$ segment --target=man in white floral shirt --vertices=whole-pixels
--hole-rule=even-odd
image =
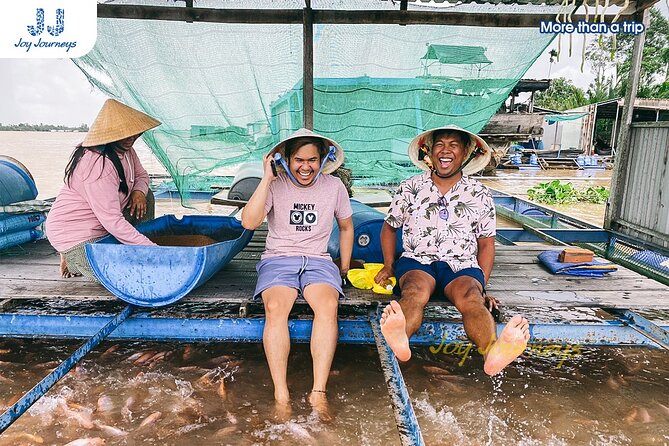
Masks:
[[[385,309],[381,319],[381,329],[389,345],[400,361],[410,360],[409,338],[420,328],[424,307],[431,297],[447,297],[461,313],[465,330],[470,339],[484,356],[484,371],[490,375],[497,374],[523,352],[529,339],[529,322],[517,314],[510,320],[497,339],[495,323],[485,301],[491,308],[496,304],[492,298],[486,300],[484,289],[492,271],[495,252],[495,211],[493,199],[488,189],[479,182],[469,177],[486,166],[491,156],[491,149],[481,138],[456,126],[447,126],[423,132],[411,141],[408,152],[413,163],[426,172],[403,181],[393,199],[381,232],[384,266],[375,279],[381,285],[391,276],[396,275],[398,282],[395,292],[400,294],[399,303],[393,300]],[[401,228],[403,238],[403,252],[401,257],[395,262],[396,231]]]

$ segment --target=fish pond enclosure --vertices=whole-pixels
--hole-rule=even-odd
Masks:
[[[498,229],[495,264],[487,291],[502,302],[502,321],[521,313],[531,321],[531,341],[524,355],[500,376],[491,379],[482,372],[482,358],[467,341],[458,311],[446,303],[428,305],[422,329],[412,339],[415,359],[400,366],[379,332],[379,314],[389,297],[347,287],[339,312],[339,345],[331,373],[328,396],[335,421],[325,422],[312,413],[305,397],[309,390],[311,313],[304,301],[298,301],[288,323],[294,346],[289,365],[289,384],[295,399],[290,413],[274,408],[271,381],[261,346],[264,317],[262,303],[252,300],[257,264],[265,245],[266,227],[224,239],[243,240],[216,270],[199,263],[184,294],[171,291],[159,308],[145,308],[141,296],[120,296],[114,287],[58,275],[58,255],[44,239],[1,252],[0,262],[0,444],[185,444],[429,444],[607,444],[618,445],[669,443],[669,298],[667,174],[668,134],[664,125],[631,125],[630,106],[624,108],[605,230],[506,194],[495,193],[497,214],[515,222],[518,227]],[[334,0],[228,1],[111,1],[98,4],[98,41],[89,55],[73,61],[99,90],[159,119],[164,124],[142,137],[175,182],[185,202],[204,174],[226,175],[241,162],[260,159],[277,142],[303,125],[346,146],[346,166],[360,185],[392,184],[416,173],[405,154],[408,142],[419,132],[448,122],[478,133],[505,100],[514,86],[555,36],[539,33],[539,20],[584,19],[576,3],[524,1],[517,4],[464,2],[446,7],[440,2]],[[617,264],[617,272],[601,278],[554,275],[538,263],[537,254],[569,245],[586,247]],[[213,233],[174,232],[156,237],[207,236],[197,242],[204,262],[225,242]],[[614,0],[606,5],[625,8],[620,17],[646,23],[651,2]],[[634,104],[644,35],[637,36],[626,104]],[[157,247],[166,265],[180,248]],[[116,250],[119,246],[102,242],[89,250]],[[617,14],[604,11],[600,19],[611,22]],[[650,181],[641,181],[649,167],[655,169]],[[100,278],[109,274],[109,265],[100,264]],[[653,207],[638,206],[650,197]]]

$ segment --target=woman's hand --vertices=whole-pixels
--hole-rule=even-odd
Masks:
[[[143,192],[135,190],[130,195],[130,200],[128,205],[130,216],[139,219],[143,218],[146,214],[147,210],[147,203],[145,194]]]

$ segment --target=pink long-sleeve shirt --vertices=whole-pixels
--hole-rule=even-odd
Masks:
[[[148,192],[149,180],[148,174],[142,166],[133,148],[124,153],[119,153],[119,157],[124,170],[129,191],[128,196],[119,191],[120,178],[112,162],[108,159],[103,159],[97,152],[86,150],[69,181],[63,186],[47,216],[46,233],[51,244],[58,252],[63,252],[85,241],[111,234],[122,243],[136,245],[154,245],[149,239],[137,231],[123,216],[122,211],[128,205],[131,191]]]

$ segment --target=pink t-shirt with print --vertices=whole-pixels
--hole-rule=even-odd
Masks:
[[[332,229],[334,218],[343,219],[351,217],[352,211],[347,191],[340,179],[331,175],[321,174],[310,187],[297,187],[286,174],[282,173],[270,185],[265,207],[268,224],[268,232],[265,251],[262,255],[262,259],[279,256],[310,256],[331,259],[327,251],[327,246]]]

